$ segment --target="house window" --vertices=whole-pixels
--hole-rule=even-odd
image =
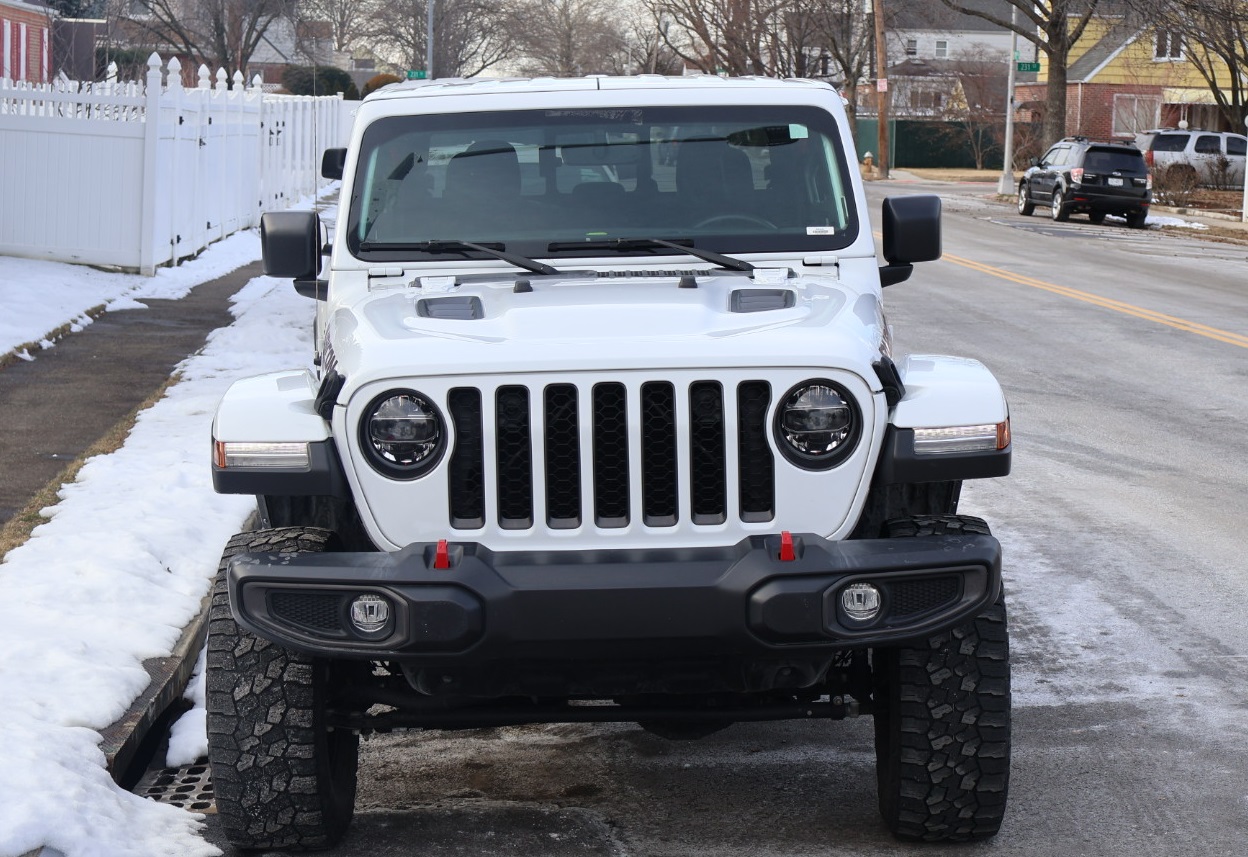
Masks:
[[[1183,46],[1182,35],[1176,32],[1159,30],[1156,34],[1155,55],[1155,60],[1177,60],[1183,57]]]
[[[935,44],[935,58],[942,59],[948,58],[949,52],[949,44],[947,40],[937,40]]]
[[[906,56],[911,57],[917,56],[918,50],[918,44],[917,39],[911,38],[906,40],[905,47],[905,52]]]
[[[1154,96],[1115,94],[1113,100],[1113,113],[1112,136],[1117,137],[1130,137],[1142,131],[1156,127],[1160,124],[1161,96]]]

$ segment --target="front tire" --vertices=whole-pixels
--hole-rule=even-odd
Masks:
[[[1030,198],[1027,184],[1024,182],[1019,184],[1017,202],[1018,213],[1022,216],[1031,216],[1035,210],[1035,205]]]
[[[1011,702],[1007,616],[1002,592],[995,603],[970,621],[950,631],[932,635],[913,645],[872,651],[874,717],[880,810],[889,831],[900,840],[959,842],[989,838],[999,831],[1006,807],[1009,775]],[[989,533],[982,519],[948,515],[908,519],[888,523],[890,537],[919,537],[941,533]]]
[[[316,850],[331,847],[342,837],[354,813],[359,736],[344,730],[330,730],[324,722],[331,686],[331,665],[285,649],[239,628],[231,612],[225,574],[228,561],[237,554],[255,552],[290,553],[321,552],[330,548],[336,537],[328,531],[301,526],[238,534],[226,545],[213,592],[207,644],[206,699],[209,754],[218,812],[229,840],[238,848]]]

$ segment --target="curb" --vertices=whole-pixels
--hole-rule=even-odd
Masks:
[[[122,717],[101,731],[102,739],[100,746],[105,755],[107,769],[115,781],[121,784],[121,778],[128,772],[150,731],[170,706],[182,697],[193,673],[197,659],[206,639],[208,614],[211,601],[211,588],[201,601],[200,611],[183,630],[169,657],[147,659],[143,664],[151,679],[145,691],[137,697]]]

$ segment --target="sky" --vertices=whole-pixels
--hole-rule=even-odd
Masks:
[[[117,719],[149,683],[143,659],[167,656],[209,589],[224,542],[241,527],[255,505],[251,497],[213,493],[208,455],[211,420],[217,404],[232,380],[310,364],[313,303],[297,295],[287,280],[259,277],[233,298],[234,324],[214,331],[203,349],[179,365],[180,379],[154,407],[142,412],[121,450],[88,460],[73,484],[65,485],[28,542],[10,552],[0,567],[0,792],[0,857],[17,857],[45,845],[71,857],[198,857],[221,853],[199,836],[201,816],[125,792],[114,784],[105,767],[99,732]],[[194,287],[260,257],[256,232],[243,232],[217,243],[191,262],[148,278],[56,263],[0,257],[0,355],[16,350],[23,359],[38,360],[42,351],[57,345],[50,332],[63,327],[69,337],[91,323],[86,311],[105,305],[108,311],[141,307],[144,299],[183,297]],[[202,682],[194,680],[188,692],[196,707],[173,726],[167,765],[190,764],[206,753]],[[1149,224],[1193,225],[1154,215]]]

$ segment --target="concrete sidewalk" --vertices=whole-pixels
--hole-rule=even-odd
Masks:
[[[228,300],[262,270],[259,261],[217,279],[195,286],[186,297],[176,300],[143,299],[147,308],[105,312],[80,332],[62,337],[53,348],[40,351],[32,362],[15,362],[0,370],[0,459],[5,477],[0,483],[0,526],[9,520],[88,448],[129,415],[168,379],[176,364],[200,348],[211,330],[233,323]]]

